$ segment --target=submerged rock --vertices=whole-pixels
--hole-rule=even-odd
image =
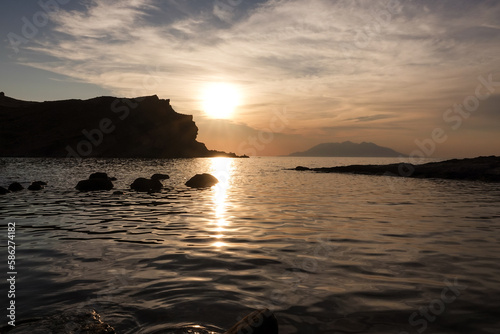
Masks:
[[[10,192],[9,190],[5,188],[0,186],[0,195],[4,195]]]
[[[96,173],[92,173],[89,177],[89,179],[109,179],[108,175],[106,174],[108,173],[100,172],[94,172]]]
[[[152,174],[151,180],[163,180],[171,178],[166,174],[162,174],[158,173],[153,175]]]
[[[100,172],[94,172],[96,173],[92,173],[89,177],[89,179],[107,179],[111,181],[115,181],[118,179],[115,177],[110,177],[106,174],[108,173]]]
[[[273,313],[268,309],[258,310],[251,313],[244,318],[223,334],[238,334],[242,333],[263,334],[278,334],[278,323],[276,318]]]
[[[56,333],[61,334],[72,334],[76,333],[83,334],[116,334],[115,330],[109,325],[101,321],[99,314],[94,310],[75,310],[61,313],[47,318],[30,320],[23,320],[23,322],[16,322],[16,327],[0,328],[0,332],[8,331],[9,334],[19,334],[23,333],[38,334]]]
[[[211,175],[211,174],[204,173],[202,174],[197,174],[185,183],[186,186],[194,188],[205,188],[210,187],[218,183],[218,179]]]
[[[113,195],[124,195],[124,192],[122,191],[115,191],[114,190]]]
[[[294,169],[298,171],[303,171],[310,170],[310,168],[302,166],[298,166]]]
[[[15,182],[11,184],[10,184],[8,188],[9,191],[14,192],[20,191],[24,189],[24,188],[20,183],[16,182]]]
[[[130,188],[139,192],[159,192],[163,187],[162,183],[158,180],[155,180],[143,178],[138,178],[131,184]]]
[[[107,190],[111,190],[113,187],[113,183],[108,179],[88,179],[90,180],[85,180],[79,181],[76,187],[75,188],[80,191],[90,191]]]
[[[114,187],[110,177],[105,173],[101,172],[97,172],[91,174],[87,180],[83,180],[78,182],[77,186],[75,188],[80,191],[93,191],[106,190],[110,190]]]
[[[43,187],[48,184],[47,183],[42,181],[34,181],[28,188],[28,190],[35,191],[41,190],[45,188]]]
[[[33,185],[37,185],[46,186],[47,184],[46,182],[42,181],[36,181],[32,182]]]

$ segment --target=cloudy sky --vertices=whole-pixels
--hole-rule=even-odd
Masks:
[[[132,97],[157,94],[160,98],[170,98],[175,111],[193,115],[199,129],[199,140],[206,143],[209,148],[263,155],[284,155],[322,142],[369,141],[409,154],[438,157],[461,157],[500,154],[500,0],[307,0],[191,0],[136,0],[124,1],[102,0],[41,0],[34,1],[2,1],[0,19],[2,47],[0,53],[0,90],[14,98],[39,101],[108,95]],[[204,112],[204,93],[215,84],[229,85],[238,96],[238,105],[229,118],[217,120]]]

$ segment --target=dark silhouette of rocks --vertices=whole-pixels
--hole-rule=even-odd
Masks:
[[[154,180],[163,180],[171,178],[168,176],[170,175],[164,174],[158,174],[160,173],[152,175],[151,179]]]
[[[8,333],[12,334],[31,333],[65,333],[98,334],[116,334],[115,330],[109,325],[101,321],[99,314],[94,310],[80,310],[76,310],[61,312],[52,316],[44,318],[36,318],[32,320],[24,320],[20,323],[16,322],[16,326],[14,327],[9,326]],[[8,328],[0,328],[0,332],[2,332]]]
[[[481,157],[466,159],[454,159],[440,162],[436,162],[416,165],[405,163],[382,165],[356,165],[320,168],[303,169],[303,167],[296,167],[295,170],[303,171],[308,170],[325,173],[343,173],[375,175],[398,176],[420,178],[434,178],[464,180],[473,180],[489,182],[500,182],[500,157],[492,156],[488,157]]]
[[[98,172],[94,172],[96,173],[92,173],[89,177],[89,179],[109,179],[108,175],[106,174],[108,173]]]
[[[289,155],[290,156],[319,157],[399,157],[404,155],[389,148],[379,146],[373,143],[363,142],[359,144],[348,141],[340,143],[325,143],[317,145],[306,151],[302,152],[296,152]]]
[[[211,175],[206,173],[202,173],[204,174],[197,174],[185,183],[186,186],[194,188],[205,188],[210,187],[218,183],[218,179]]]
[[[117,334],[112,326],[102,321],[99,314],[95,310],[79,309],[56,313],[58,314],[41,318],[25,319],[21,322],[17,323],[15,327],[7,326],[0,328],[0,332],[7,332],[12,334],[31,333],[65,333],[100,334]],[[268,309],[253,311],[229,329],[223,334],[241,334],[245,333],[258,334],[279,334],[279,329],[278,322],[273,312]],[[182,332],[191,333],[191,329]],[[202,331],[194,330],[197,333]]]
[[[85,180],[79,181],[76,187],[75,188],[80,191],[93,191],[106,190],[110,190],[114,187],[111,181],[107,179],[92,179],[90,180]]]
[[[118,179],[115,177],[110,177],[106,174],[108,173],[100,172],[94,172],[96,173],[92,173],[89,177],[89,179],[107,179],[111,181],[115,181]]]
[[[162,183],[158,180],[155,180],[143,178],[138,178],[131,184],[130,188],[134,190],[140,192],[160,192],[163,187]]]
[[[114,187],[112,182],[106,173],[101,173],[97,172],[99,173],[94,173],[90,175],[89,179],[85,180],[79,181],[75,188],[80,191],[93,191],[106,190],[110,190]]]
[[[28,188],[28,190],[33,191],[38,191],[44,189],[44,186],[48,184],[47,183],[42,181],[34,181]]]
[[[23,190],[24,188],[20,183],[16,182],[15,182],[11,184],[10,184],[8,188],[9,191],[13,192],[17,192]]]
[[[120,195],[124,195],[124,192],[122,191],[115,191],[114,190],[113,195],[118,195],[116,196]]]
[[[310,170],[310,168],[302,166],[298,166],[294,169],[300,171]]]
[[[10,192],[9,190],[5,188],[0,186],[0,195],[4,195]]]
[[[258,310],[251,313],[237,323],[230,329],[223,334],[237,334],[241,333],[264,334],[279,334],[278,322],[274,314],[268,309]]]
[[[36,102],[21,101],[5,96],[0,96],[0,156],[7,157],[72,157],[76,158],[95,157],[144,158],[165,158],[221,156],[236,157],[236,155],[207,149],[204,144],[196,141],[198,129],[190,115],[176,113],[168,100],[159,99],[156,95],[144,97],[134,98],[99,97],[87,100],[71,100]]]

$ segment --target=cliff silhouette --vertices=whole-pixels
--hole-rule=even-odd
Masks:
[[[192,116],[176,113],[170,104],[170,100],[160,99],[156,95],[136,98],[121,98],[106,96],[83,100],[76,99],[56,101],[32,102],[13,99],[0,92],[0,156],[7,157],[79,157],[162,158],[230,156],[236,155],[207,149],[206,145],[196,141],[198,130]]]

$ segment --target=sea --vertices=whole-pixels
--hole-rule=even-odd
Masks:
[[[20,182],[25,188],[34,180],[49,183],[42,191],[23,191],[0,196],[0,246],[1,331],[8,332],[8,303],[14,298],[16,324],[76,310],[93,309],[119,333],[222,333],[253,310],[267,308],[274,312],[282,334],[302,333],[476,333],[500,334],[500,183],[324,173],[291,170],[296,166],[325,167],[355,164],[381,164],[399,162],[397,158],[342,158],[252,157],[248,159],[214,158],[180,159],[102,159],[0,158],[0,185],[6,187],[12,182]],[[74,186],[94,172],[105,172],[117,178],[111,191],[79,192]],[[139,193],[130,190],[130,185],[137,177],[150,177],[154,172],[171,175],[160,193]],[[197,173],[210,173],[219,179],[219,184],[207,189],[190,189],[183,184]],[[9,240],[15,242],[15,268],[7,268]],[[8,272],[15,270],[15,298],[8,297],[10,285]],[[15,232],[9,234],[8,226],[14,226]]]

